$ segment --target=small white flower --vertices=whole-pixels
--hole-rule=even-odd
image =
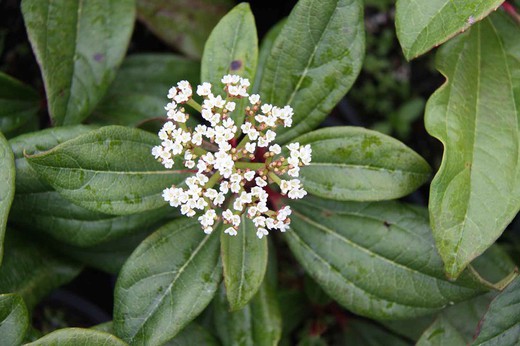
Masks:
[[[253,94],[249,96],[249,100],[252,105],[254,105],[260,101],[260,95],[256,94]]]
[[[210,94],[211,92],[211,87],[212,87],[210,83],[205,82],[203,83],[197,87],[197,94],[200,96],[206,96]]]
[[[245,144],[245,150],[252,154],[255,153],[256,147],[256,143],[253,142],[249,142]]]
[[[237,231],[232,227],[227,228],[224,232],[224,233],[231,235],[229,236],[235,236],[237,235]]]

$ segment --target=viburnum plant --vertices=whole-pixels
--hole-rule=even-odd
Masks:
[[[365,52],[365,4],[360,0],[299,0],[287,17],[269,30],[258,47],[255,19],[247,3],[200,1],[189,7],[183,1],[127,0],[21,0],[21,15],[41,76],[30,79],[31,87],[0,71],[0,239],[3,261],[0,267],[0,345],[286,345],[325,344],[370,345],[515,345],[520,331],[517,222],[512,222],[520,208],[520,21],[516,2],[499,0],[398,0],[395,5],[395,31],[406,60],[434,51],[436,68],[446,80],[428,99],[424,112],[424,128],[433,137],[428,138],[419,121],[403,132],[436,169],[419,154],[392,136],[358,126],[330,126],[356,120],[337,121],[348,100],[347,94],[363,68]],[[112,320],[102,324],[85,323],[51,331],[39,327],[45,296],[74,279],[79,283],[86,266],[108,274],[114,283]],[[181,53],[138,53],[139,30],[148,30]],[[0,57],[0,68],[10,69],[23,49],[16,47]],[[386,3],[367,1],[368,14]],[[404,107],[386,120],[406,119]],[[132,38],[136,15],[143,24]],[[393,24],[393,10],[387,10],[387,20]],[[2,27],[0,31],[0,54],[4,44]],[[392,123],[387,128],[403,128],[403,124]],[[434,137],[444,146],[436,149]],[[194,21],[197,27],[182,27]],[[32,87],[42,85],[40,94]]]

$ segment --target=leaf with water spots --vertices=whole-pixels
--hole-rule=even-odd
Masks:
[[[116,71],[124,56],[132,33],[135,19],[135,0],[123,0],[115,1],[93,0],[86,1],[74,0],[61,0],[57,1],[45,0],[23,0],[22,11],[29,39],[41,70],[46,91],[49,114],[55,125],[78,124],[88,116],[103,96],[115,76]]]
[[[310,145],[312,149],[312,162],[308,165],[301,168],[300,177],[305,190],[312,194],[325,198],[340,200],[363,201],[371,201],[400,198],[414,191],[429,179],[431,170],[427,162],[419,155],[402,143],[395,139],[377,132],[357,127],[332,127],[314,131],[294,139],[302,145]]]
[[[294,108],[293,127],[278,130],[278,143],[285,143],[296,137],[317,127],[350,88],[360,72],[364,56],[365,44],[363,12],[363,2],[359,0],[338,0],[332,1],[302,0],[297,3],[274,42],[263,67],[260,91],[262,101],[279,106],[290,105]]]
[[[157,136],[141,130],[117,126],[107,126],[62,143],[48,151],[26,157],[28,162],[41,178],[68,200],[85,208],[93,211],[116,215],[126,215],[159,208],[166,205],[161,195],[164,188],[182,183],[189,172],[179,169],[182,165],[180,159],[171,171],[166,169],[150,155],[152,147],[159,144]]]
[[[484,288],[467,272],[456,281],[448,281],[444,275],[442,262],[435,249],[425,210],[394,202],[365,203],[337,202],[308,196],[303,200],[287,201],[294,211],[291,217],[291,230],[285,233],[285,237],[293,254],[307,272],[325,291],[331,297],[346,308],[357,314],[377,319],[400,319],[429,314],[442,309],[452,302],[459,302],[485,292]]]
[[[205,235],[197,221],[192,219],[183,218],[167,224],[148,237],[133,253],[122,268],[115,288],[114,329],[117,335],[131,344],[159,345],[173,338],[206,307],[214,296],[221,278],[222,269],[219,258],[219,236],[217,231],[210,235]]]
[[[495,242],[520,209],[520,132],[519,128],[520,104],[520,27],[504,14],[497,13],[472,26],[470,31],[447,43],[439,50],[436,61],[437,67],[447,78],[447,82],[431,96],[426,106],[425,123],[427,131],[443,143],[444,151],[441,165],[431,184],[429,206],[433,234],[448,276],[457,277],[468,264]]]

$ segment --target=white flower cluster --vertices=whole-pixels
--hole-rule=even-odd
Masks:
[[[278,185],[282,194],[292,199],[303,198],[306,194],[299,179],[284,180],[280,177],[286,174],[294,178],[299,176],[300,167],[310,163],[312,151],[310,145],[301,146],[298,142],[287,145],[290,155],[287,159],[282,156],[282,148],[277,144],[272,144],[276,137],[275,128],[280,125],[291,127],[293,111],[289,105],[281,108],[268,104],[262,104],[259,95],[248,95],[247,90],[250,84],[248,80],[235,75],[225,75],[222,80],[226,97],[213,95],[211,83],[203,83],[197,87],[196,93],[204,100],[200,105],[192,97],[192,88],[188,82],[182,81],[169,90],[168,97],[171,101],[165,108],[169,119],[158,133],[162,145],[152,148],[152,155],[167,168],[172,168],[179,157],[186,168],[193,171],[193,175],[186,179],[186,189],[173,186],[163,190],[163,197],[172,207],[180,207],[181,213],[189,217],[193,217],[199,214],[198,219],[205,233],[210,234],[221,220],[226,225],[224,232],[232,236],[237,234],[241,224],[247,218],[255,225],[259,239],[268,234],[271,229],[285,232],[289,227],[291,210],[288,205],[276,211],[270,209],[269,197],[277,192],[268,186],[273,183]],[[238,106],[232,99],[248,98],[249,104],[245,109],[245,120],[239,129],[230,115]],[[208,125],[199,124],[192,130],[185,125],[189,117],[182,105],[187,104],[197,110]]]

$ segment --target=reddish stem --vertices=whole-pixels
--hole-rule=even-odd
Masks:
[[[516,22],[520,24],[520,14],[517,12],[515,7],[510,3],[506,1],[502,5],[502,7],[506,13],[512,17]]]

